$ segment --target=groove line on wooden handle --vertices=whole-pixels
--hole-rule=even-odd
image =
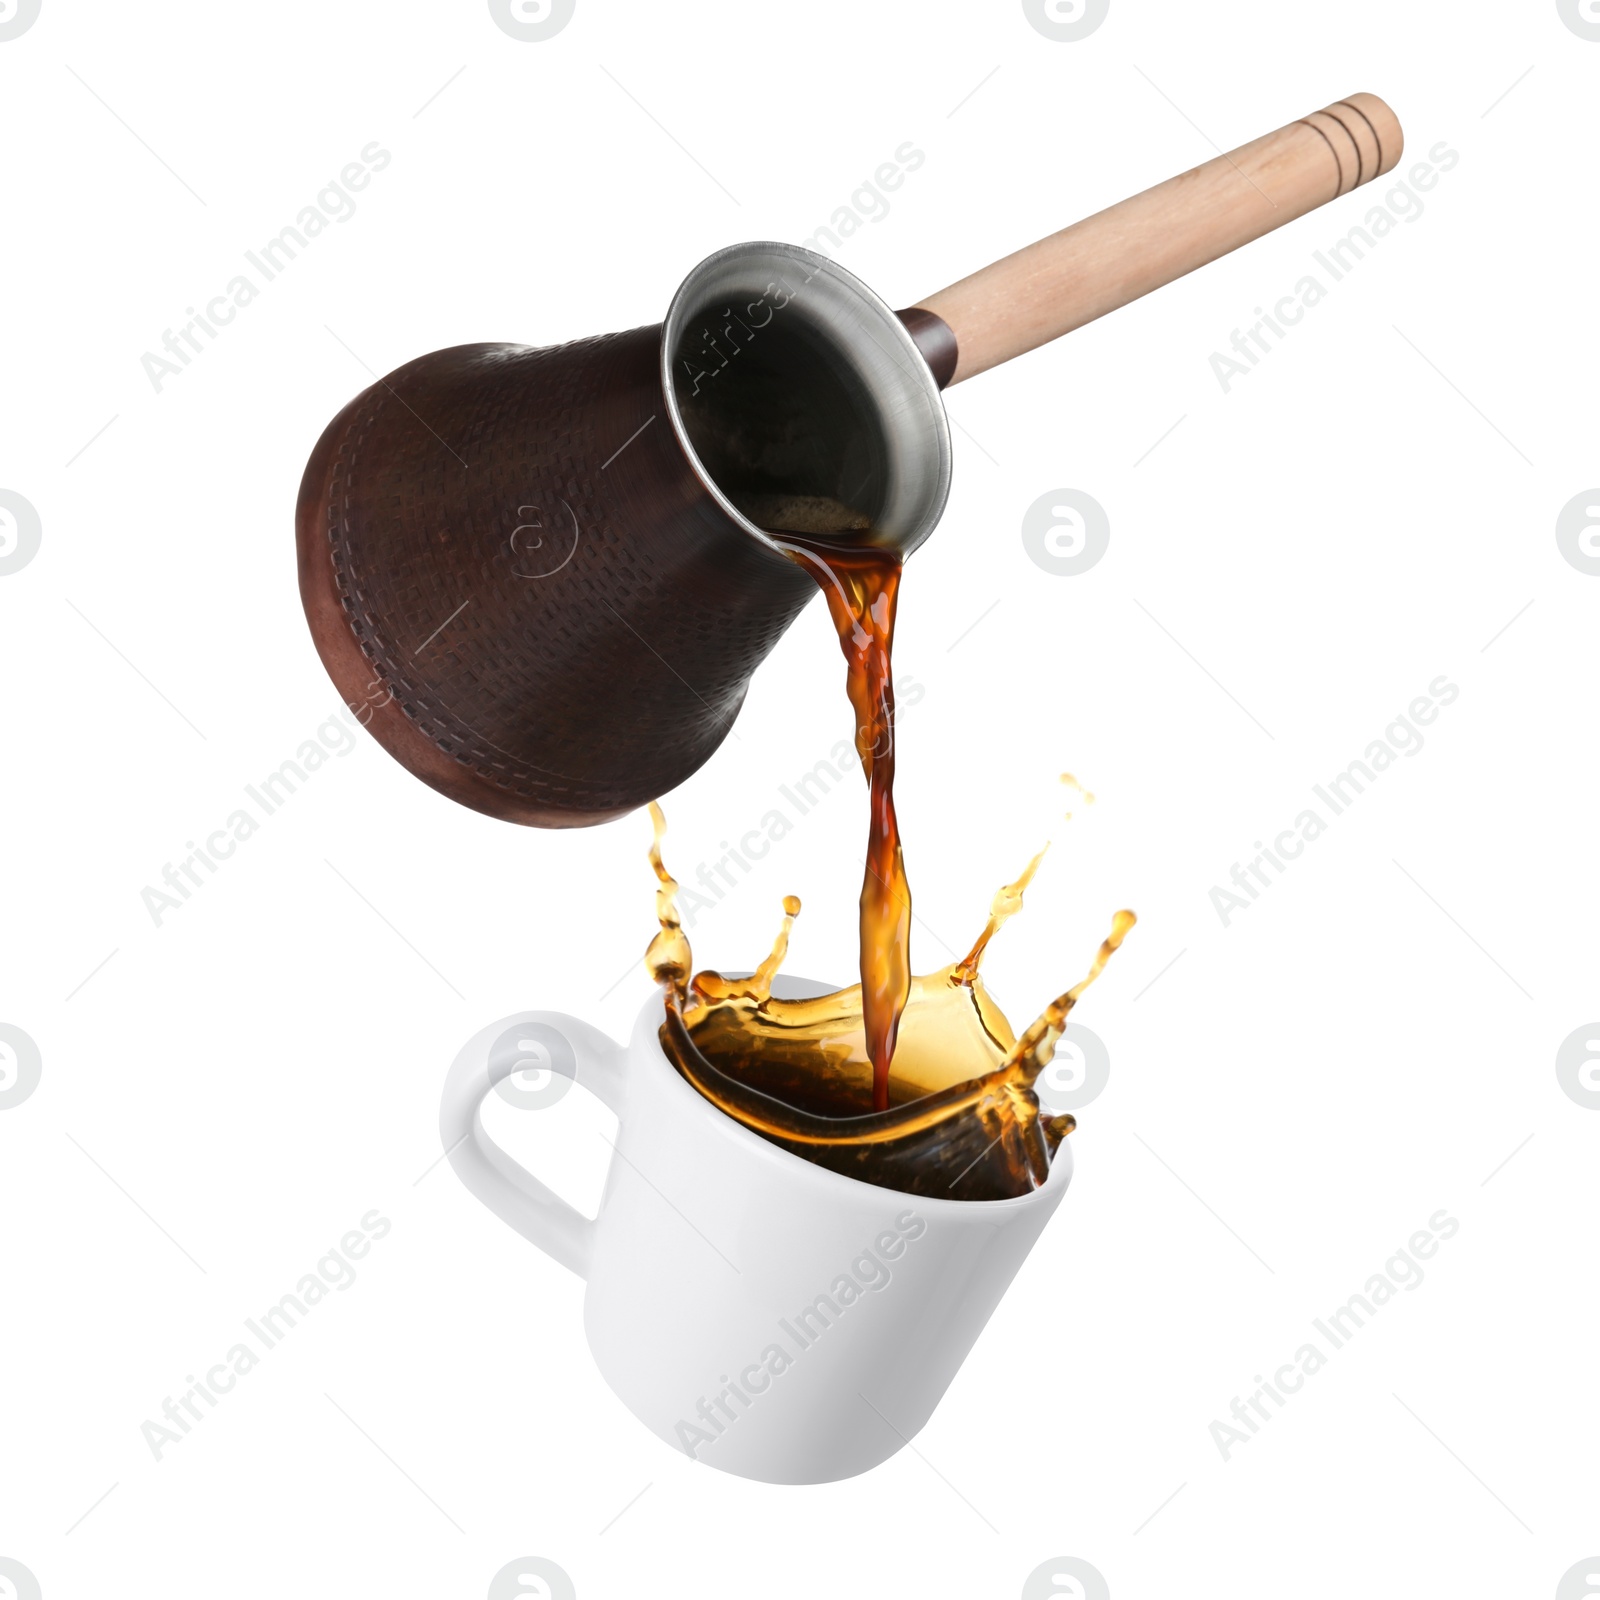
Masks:
[[[1352,189],[1368,181],[1364,166],[1364,154],[1361,147],[1361,141],[1357,136],[1357,130],[1338,113],[1333,105],[1325,109],[1325,114],[1343,128],[1357,153],[1357,174]],[[1372,176],[1375,177],[1382,158],[1381,144],[1377,144]]]
[[[1308,117],[1300,119],[1297,125],[1305,126],[1311,129],[1321,137],[1332,155],[1339,172],[1339,182],[1336,195],[1345,194],[1343,164],[1338,151],[1329,135]]]
[[[1345,107],[1356,114],[1371,132],[1378,157],[1374,177],[1380,175],[1384,170],[1384,152],[1382,138],[1376,126],[1365,112],[1348,100],[1341,100],[1335,104]]]
[[[1334,150],[1339,172],[1339,185],[1335,194],[1340,197],[1359,186],[1362,163],[1360,147],[1349,127],[1327,110],[1319,110],[1302,121],[1322,133]],[[1353,167],[1354,175],[1347,178],[1347,165]]]

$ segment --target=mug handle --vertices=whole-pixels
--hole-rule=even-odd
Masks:
[[[510,1029],[537,1025],[557,1030],[571,1045],[575,1059],[575,1080],[620,1116],[624,1097],[623,1064],[627,1051],[588,1023],[558,1012],[532,1011],[510,1015],[474,1037],[455,1058],[447,1075],[440,1108],[440,1134],[448,1159],[463,1184],[504,1222],[581,1277],[586,1277],[595,1223],[530,1174],[488,1137],[480,1115],[481,1103],[498,1083],[527,1066],[527,1058],[512,1050],[493,1056],[493,1042]]]

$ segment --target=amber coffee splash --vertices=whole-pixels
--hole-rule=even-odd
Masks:
[[[656,874],[659,929],[646,954],[647,966],[666,994],[663,1048],[683,1077],[719,1109],[775,1144],[831,1170],[906,1193],[964,1200],[1012,1198],[1044,1183],[1056,1148],[1076,1124],[1072,1115],[1044,1116],[1033,1086],[1052,1059],[1073,1008],[1134,924],[1133,912],[1119,911],[1085,978],[1060,995],[1018,1036],[982,984],[981,962],[995,931],[1018,910],[1038,859],[996,895],[987,925],[964,960],[911,980],[888,1085],[889,1109],[875,1110],[875,1074],[859,985],[808,1000],[782,1000],[770,993],[801,904],[788,896],[781,930],[767,959],[746,979],[692,971],[692,954],[674,903],[678,887],[661,857],[664,815],[652,804],[655,836],[649,856]]]

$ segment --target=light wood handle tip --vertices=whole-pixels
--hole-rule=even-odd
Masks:
[[[1385,102],[1373,94],[1356,93],[1302,119],[1327,139],[1339,171],[1339,195],[1394,170],[1404,150],[1404,133],[1397,117]]]

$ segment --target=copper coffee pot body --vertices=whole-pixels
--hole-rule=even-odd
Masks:
[[[430,353],[359,394],[324,431],[304,474],[297,516],[301,592],[318,650],[343,696],[392,756],[449,797],[501,818],[543,826],[590,825],[620,815],[671,789],[708,760],[734,724],[753,671],[817,589],[733,501],[746,486],[847,497],[884,526],[885,538],[909,550],[936,522],[949,482],[949,448],[937,383],[903,324],[868,290],[825,258],[787,246],[743,246],[709,259],[686,283],[664,324],[545,349],[478,343]],[[884,403],[915,414],[885,420]]]
[[[358,397],[327,431],[307,469],[300,502],[302,591],[322,656],[343,696],[389,752],[447,796],[508,819],[550,827],[608,820],[675,786],[713,754],[737,716],[750,675],[809,596],[810,581],[782,556],[740,536],[685,463],[660,418],[658,329],[648,328],[544,350],[486,343],[425,355]]]

